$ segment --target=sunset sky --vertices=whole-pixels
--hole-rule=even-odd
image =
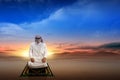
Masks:
[[[90,51],[94,52],[94,46],[100,46],[104,44],[115,43],[115,46],[118,42],[117,48],[118,50],[118,45],[120,49],[120,4],[119,6],[120,2],[119,0],[0,0],[0,56],[28,56],[28,51],[30,43],[34,41],[34,36],[37,34],[41,35],[47,45],[49,54],[57,53],[72,52],[86,51],[90,52]],[[120,51],[114,49],[115,53],[119,53]],[[109,47],[109,50],[113,51],[113,49]]]

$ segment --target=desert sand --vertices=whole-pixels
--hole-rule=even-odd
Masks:
[[[120,58],[118,57],[82,57],[78,56],[73,58],[72,57],[68,58],[69,57],[64,58],[66,57],[60,58],[61,57],[57,58],[57,57],[52,59],[48,59],[48,62],[52,70],[54,75],[55,75],[55,80],[120,80]],[[21,79],[19,77],[27,62],[27,60],[11,59],[1,59],[0,62],[0,80],[17,80]],[[33,78],[31,79],[34,80],[38,80],[34,78]],[[30,78],[27,78],[27,80],[31,80]],[[40,78],[40,79],[38,78],[39,80],[43,80]]]

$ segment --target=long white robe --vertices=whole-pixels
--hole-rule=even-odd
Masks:
[[[43,57],[46,57],[47,59],[48,51],[47,53],[47,48],[46,44],[41,42],[38,44],[36,42],[32,42],[34,43],[31,43],[29,51],[29,56],[30,58],[34,58],[35,61],[34,62],[28,61],[28,66],[31,68],[38,68],[47,67],[47,62],[43,63],[42,62]]]

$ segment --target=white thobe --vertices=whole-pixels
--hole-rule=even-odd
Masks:
[[[47,51],[47,47],[45,43],[41,42],[38,44],[36,42],[32,42],[34,43],[31,43],[29,51],[29,56],[30,58],[34,58],[35,61],[34,62],[28,61],[28,66],[32,68],[38,68],[47,67],[47,62],[43,63],[42,64],[42,60],[45,56],[47,59],[48,52]]]

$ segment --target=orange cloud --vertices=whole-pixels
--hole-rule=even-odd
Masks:
[[[74,44],[68,43],[46,43],[47,45],[49,55],[57,54],[61,54],[61,55],[65,54],[69,55],[68,54],[72,55],[70,54],[75,55],[100,55],[98,54],[103,53],[107,54],[105,53],[112,54],[118,54],[120,53],[120,49],[119,48],[117,43],[117,49],[115,45],[114,48],[113,48],[109,47],[111,46],[111,43],[107,44],[105,45],[105,44],[98,46],[82,46],[78,43],[72,43]],[[13,56],[24,57],[28,57],[29,52],[28,54],[30,43],[17,43],[11,44],[9,43],[8,45],[4,45],[0,46],[0,54],[6,56]],[[106,46],[107,45],[107,48]]]

